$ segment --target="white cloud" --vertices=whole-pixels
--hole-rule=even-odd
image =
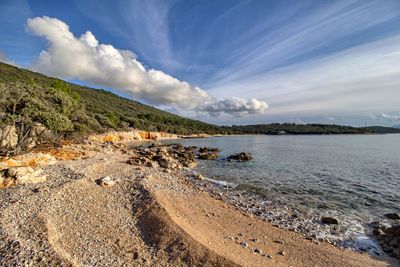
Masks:
[[[39,71],[51,75],[63,78],[72,78],[120,90],[136,98],[142,99],[151,104],[158,105],[173,106],[189,110],[196,110],[205,111],[213,115],[224,113],[239,116],[264,112],[268,107],[267,103],[253,99],[248,100],[239,98],[218,101],[208,93],[200,88],[179,80],[159,70],[145,68],[142,63],[138,61],[137,56],[131,51],[115,49],[112,45],[100,44],[93,34],[88,30],[77,39],[63,21],[45,16],[28,19],[27,24],[28,29],[34,34],[46,38],[48,42],[48,48],[40,53],[34,68]]]
[[[378,120],[379,119],[389,121],[400,121],[400,114],[392,114],[382,113],[376,116]]]
[[[222,113],[226,113],[234,116],[239,117],[251,114],[265,113],[269,106],[264,102],[253,98],[248,100],[241,98],[233,97],[228,99],[215,102],[204,105],[199,109],[208,113],[213,116],[218,116]]]

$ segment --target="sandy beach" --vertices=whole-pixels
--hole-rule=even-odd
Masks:
[[[193,179],[189,169],[171,171],[158,167],[135,166],[126,162],[130,158],[129,151],[116,149],[79,159],[58,161],[54,164],[42,168],[48,180],[39,183],[18,185],[0,190],[0,265],[5,266],[56,266],[268,266],[398,266],[398,262],[390,258],[376,258],[349,250],[344,250],[324,242],[318,244],[297,233],[275,227],[269,223],[230,205],[222,201],[221,196],[208,188],[211,184],[207,181]],[[108,176],[116,183],[108,187],[99,186],[98,179]]]

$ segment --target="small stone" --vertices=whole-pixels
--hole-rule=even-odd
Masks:
[[[98,180],[98,184],[103,187],[110,187],[114,185],[115,185],[115,181],[112,180],[111,177],[107,176],[105,177],[104,177]]]
[[[268,254],[265,254],[264,256],[270,259],[273,259],[273,256]]]
[[[258,243],[259,241],[260,240],[256,238],[252,238],[251,241],[255,243]]]
[[[236,239],[232,236],[228,236],[228,239],[233,240],[234,240]]]
[[[286,255],[286,252],[282,250],[283,251],[279,251],[278,254],[284,256]]]
[[[239,243],[241,247],[247,248],[248,246],[249,245],[245,242],[241,242]]]
[[[204,177],[200,174],[195,174],[194,177],[195,179],[200,180],[204,180]]]
[[[254,248],[252,249],[253,253],[262,253],[262,251],[261,250],[257,248]]]

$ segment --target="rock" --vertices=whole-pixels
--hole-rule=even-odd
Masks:
[[[252,249],[253,253],[262,253],[262,251],[261,250],[257,248],[254,248]]]
[[[321,217],[321,222],[324,224],[337,224],[335,225],[339,224],[339,222],[336,218],[330,217]]]
[[[204,177],[200,174],[194,174],[194,176],[193,177],[198,180],[204,180]]]
[[[5,174],[5,176],[14,180],[14,184],[20,184],[35,183],[42,182],[46,181],[47,177],[44,175],[42,175],[42,169],[38,168],[34,169],[33,168],[28,166],[29,167],[18,166],[20,167],[12,167],[7,170]]]
[[[234,154],[228,157],[227,160],[232,161],[248,161],[252,159],[252,158],[251,154],[245,152],[241,152],[241,153]]]
[[[270,259],[273,259],[273,256],[268,254],[265,254],[264,256]]]
[[[112,180],[111,177],[107,176],[105,177],[104,177],[98,180],[98,184],[103,187],[110,187],[114,185],[115,185],[115,181]]]
[[[394,220],[400,220],[400,215],[397,213],[388,213],[384,215],[386,218]]]
[[[400,260],[400,250],[399,252],[400,244],[400,224],[389,227],[386,227],[378,225],[374,230],[373,232],[375,235],[378,241],[382,247],[382,249],[390,255],[395,257]]]
[[[199,152],[202,153],[207,153],[209,152],[216,153],[221,151],[217,148],[207,147],[201,147],[200,149],[199,147]]]
[[[278,254],[284,256],[286,255],[286,252],[282,250],[283,251],[279,251]]]
[[[256,238],[252,238],[251,241],[255,243],[258,243],[259,241],[260,240]]]
[[[0,140],[1,140],[0,144],[0,148],[13,149],[17,146],[18,142],[18,135],[15,126],[11,125],[12,126],[5,126],[1,129],[0,130]]]
[[[245,242],[241,242],[239,243],[241,247],[247,248],[248,246],[249,245]]]
[[[216,153],[204,152],[205,153],[200,153],[198,156],[199,159],[206,160],[214,160],[218,158],[220,156]]]

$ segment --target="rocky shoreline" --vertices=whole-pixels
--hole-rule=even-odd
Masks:
[[[361,266],[371,264],[385,266],[384,262],[376,261],[352,252],[330,247],[323,242],[281,229],[272,223],[256,205],[258,199],[249,200],[248,196],[237,190],[210,182],[201,175],[191,170],[203,154],[214,155],[207,159],[218,158],[218,150],[210,148],[185,147],[179,144],[154,144],[133,147],[123,138],[113,139],[103,138],[92,139],[82,144],[72,144],[57,150],[43,151],[40,157],[36,154],[3,161],[1,171],[3,180],[8,179],[7,189],[0,190],[0,209],[4,211],[0,217],[0,264],[5,265],[22,265],[37,262],[44,264],[69,265],[102,264],[111,265],[127,263],[148,266],[154,264],[191,265],[195,263],[210,266],[232,266],[236,265],[253,266],[276,266],[303,265],[307,262],[314,265],[328,262],[332,266],[345,262],[352,266]],[[126,247],[116,254],[109,243],[119,236],[126,239],[119,246],[126,242]],[[197,235],[196,227],[205,227],[209,223],[209,228],[202,229],[201,234],[212,232],[207,242]],[[231,160],[250,160],[251,155],[240,154],[232,156]],[[239,255],[226,251],[225,246],[231,247],[234,251],[241,248]],[[41,179],[29,179],[35,171],[39,171]],[[198,203],[189,209],[184,207],[197,199]],[[124,225],[130,225],[131,230],[124,232]],[[159,225],[165,225],[155,238]],[[184,199],[182,206],[178,205],[180,198]],[[84,225],[73,225],[76,220]],[[184,245],[175,242],[177,237]],[[109,218],[109,222],[103,220],[102,216]],[[214,233],[222,225],[227,226]],[[130,211],[133,204],[133,213],[128,215]],[[193,228],[197,221],[202,223]],[[222,218],[218,213],[226,213]],[[220,242],[223,246],[214,246]],[[84,247],[89,251],[80,251]],[[243,230],[234,230],[238,227]]]

